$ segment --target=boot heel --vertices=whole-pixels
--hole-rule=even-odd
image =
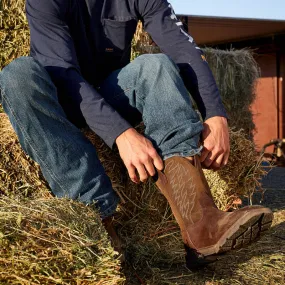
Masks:
[[[186,257],[185,255],[186,261],[186,267],[192,271],[198,270],[203,268],[208,265],[217,261],[217,257],[212,255],[213,256],[206,257],[199,253],[194,249],[191,248],[186,245],[184,245],[186,253]]]

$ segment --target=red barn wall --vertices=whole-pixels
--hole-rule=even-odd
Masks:
[[[259,55],[256,59],[261,69],[261,76],[257,84],[256,95],[256,99],[252,106],[252,110],[254,117],[253,116],[256,129],[254,136],[254,140],[259,151],[265,143],[267,143],[272,139],[278,138],[278,84],[277,65],[277,61],[276,52],[271,54],[267,54]],[[273,151],[273,147],[267,150],[269,151]]]

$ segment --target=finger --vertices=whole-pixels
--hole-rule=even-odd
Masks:
[[[136,174],[135,167],[133,165],[129,165],[127,168],[129,176],[132,181],[137,184],[138,182],[139,184],[139,180]]]
[[[230,148],[229,148],[226,154],[226,157],[225,164],[228,164],[228,162],[230,155]]]
[[[216,171],[220,169],[222,165],[222,163],[224,159],[224,154],[222,154],[218,156],[217,155],[216,160],[215,158],[212,164],[211,163],[211,168]]]
[[[152,161],[149,160],[149,161],[144,164],[145,168],[150,176],[154,176],[156,173],[154,166],[152,162]]]
[[[213,158],[214,160],[212,153],[213,152],[208,152],[208,154],[206,158],[204,159],[203,164],[205,167],[209,168],[213,162]]]
[[[148,176],[148,175],[143,164],[138,164],[135,166],[138,172],[140,177],[140,181],[145,182],[147,180]]]
[[[224,158],[222,164],[223,167],[227,165],[228,163],[230,152],[229,151],[225,153],[227,154],[224,155]]]
[[[211,152],[205,147],[203,147],[200,158],[200,162],[202,162],[203,163],[209,154]]]
[[[155,154],[156,155],[152,156],[153,160],[153,165],[154,163],[155,168],[162,171],[164,168],[164,163],[162,159],[156,151],[155,150]]]

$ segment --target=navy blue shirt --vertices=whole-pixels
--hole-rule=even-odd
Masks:
[[[222,104],[218,89],[210,69],[200,49],[195,43],[192,37],[186,33],[181,22],[177,18],[170,4],[165,0],[26,0],[26,11],[31,34],[31,55],[36,59],[46,68],[57,88],[61,104],[66,107],[67,116],[75,122],[79,111],[82,115],[87,124],[111,147],[122,132],[131,127],[129,123],[118,114],[115,109],[111,107],[99,93],[96,89],[104,79],[113,71],[127,65],[130,61],[131,43],[138,21],[142,21],[145,29],[164,53],[171,57],[178,66],[182,77],[187,88],[196,102],[204,120],[214,116],[226,116],[225,110]]]

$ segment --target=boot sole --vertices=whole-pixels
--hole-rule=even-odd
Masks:
[[[252,212],[247,213],[244,217],[237,221],[220,239],[215,245],[206,248],[198,249],[199,253],[203,254],[205,256],[222,253],[232,250],[237,249],[244,247],[248,245],[252,242],[260,238],[266,231],[270,229],[273,219],[273,213],[268,209],[263,209],[262,213],[257,213],[253,214]]]

